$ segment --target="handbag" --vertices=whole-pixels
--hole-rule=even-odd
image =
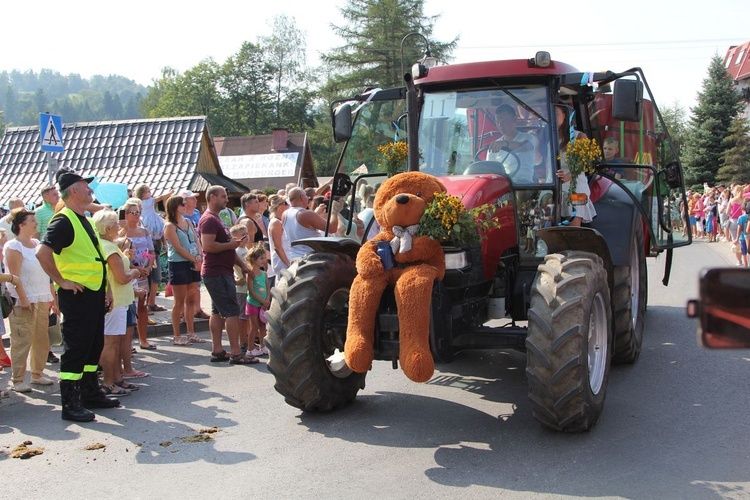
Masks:
[[[3,318],[8,318],[12,311],[15,304],[15,300],[10,294],[7,289],[4,285],[2,288],[2,295],[0,295],[0,305],[2,312]]]
[[[51,346],[58,346],[62,344],[62,340],[61,325],[58,316],[54,313],[49,314],[48,333],[49,341]]]

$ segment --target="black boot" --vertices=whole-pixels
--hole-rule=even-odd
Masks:
[[[77,381],[65,380],[60,380],[60,386],[62,405],[62,419],[79,422],[88,422],[94,420],[95,414],[82,406],[80,398],[80,393]]]
[[[115,398],[107,398],[101,390],[99,386],[97,375],[95,372],[85,372],[80,382],[81,388],[81,401],[84,407],[89,409],[98,408],[114,408],[120,406],[120,401]]]

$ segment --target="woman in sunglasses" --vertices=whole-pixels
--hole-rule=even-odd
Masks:
[[[134,265],[139,269],[150,271],[153,266],[155,256],[153,242],[149,232],[141,222],[141,201],[137,198],[129,198],[123,207],[125,220],[125,234],[131,241],[135,249]],[[137,331],[141,350],[155,350],[156,346],[149,343],[147,338],[148,320],[147,296],[140,294],[137,301]],[[135,288],[148,291],[150,287],[147,277],[137,281]]]

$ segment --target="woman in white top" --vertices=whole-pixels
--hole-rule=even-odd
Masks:
[[[36,250],[40,242],[33,237],[37,232],[38,225],[33,212],[20,208],[13,211],[10,218],[11,230],[17,237],[6,243],[3,250],[5,267],[8,272],[19,277],[20,281],[14,285],[10,283],[6,284],[11,295],[16,299],[16,303],[10,315],[12,376],[13,388],[16,392],[24,393],[33,390],[25,382],[28,358],[31,353],[31,384],[48,386],[54,383],[43,374],[49,350],[48,326],[50,307],[59,315],[50,278],[44,271],[37,259]]]
[[[282,215],[289,207],[288,203],[283,196],[275,195],[269,196],[269,209],[270,219],[268,227],[269,242],[271,257],[271,272],[269,273],[269,282],[270,286],[274,286],[277,277],[279,277],[281,270],[289,268],[290,262],[288,255],[289,242],[283,230]]]

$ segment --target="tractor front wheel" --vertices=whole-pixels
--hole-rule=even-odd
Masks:
[[[272,304],[267,315],[269,331],[264,341],[269,351],[268,369],[276,379],[274,387],[285,399],[288,404],[306,411],[327,411],[344,405],[354,400],[358,391],[364,387],[365,374],[354,373],[346,366],[343,356],[348,314],[349,291],[356,273],[354,262],[348,256],[331,253],[314,253],[294,261],[288,270],[282,272],[282,277],[272,291]]]
[[[543,424],[553,429],[568,432],[586,431],[595,425],[602,411],[605,398],[612,346],[610,297],[606,273],[601,258],[592,253],[577,251],[568,251],[558,254],[549,254],[540,266],[532,289],[527,340],[527,376],[534,417]]]

